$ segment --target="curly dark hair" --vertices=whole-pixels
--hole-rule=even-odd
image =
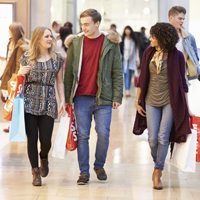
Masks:
[[[151,36],[154,36],[158,41],[158,43],[161,49],[165,50],[170,51],[174,48],[179,39],[179,38],[178,34],[176,30],[171,24],[167,23],[156,23],[155,25],[151,27],[150,32]]]

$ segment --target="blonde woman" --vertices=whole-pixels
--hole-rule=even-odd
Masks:
[[[62,70],[63,60],[60,55],[56,54],[53,50],[53,38],[52,33],[50,29],[45,27],[37,27],[33,32],[30,44],[30,50],[24,54],[21,60],[21,66],[18,74],[26,75],[26,79],[24,87],[25,107],[25,122],[28,145],[27,143],[28,155],[32,169],[33,180],[32,184],[35,186],[42,186],[41,176],[46,177],[49,171],[48,164],[48,154],[51,147],[51,140],[54,123],[54,119],[57,117],[58,113],[63,114],[65,110],[64,88],[63,83],[63,74]],[[57,106],[54,86],[56,80],[58,92],[60,101],[60,105],[59,112],[57,112]],[[37,144],[38,140],[39,135],[40,147],[39,153]],[[40,157],[40,168],[38,162],[38,157]]]
[[[0,86],[1,92],[1,99],[5,102],[7,99],[8,95],[7,88],[7,84],[10,79],[11,78],[13,73],[17,73],[20,67],[20,58],[23,54],[24,52],[28,50],[28,40],[25,39],[24,34],[24,30],[22,24],[20,23],[14,22],[16,23],[12,23],[9,27],[9,31],[10,37],[7,47],[6,63],[6,67],[3,74],[1,78],[1,88]],[[4,129],[5,132],[9,132],[9,128],[5,128],[7,129]]]

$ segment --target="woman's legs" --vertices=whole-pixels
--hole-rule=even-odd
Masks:
[[[25,123],[27,138],[27,145],[28,155],[32,168],[33,182],[31,183],[35,186],[41,186],[42,184],[41,178],[38,166],[38,151],[37,147],[38,135],[38,117],[27,113],[25,113]]]
[[[38,138],[38,117],[34,115],[27,113],[25,115],[25,123],[27,138],[27,145],[28,155],[32,168],[37,168],[38,166],[38,150],[37,146]]]
[[[43,116],[39,116],[39,137],[41,146],[40,157],[40,174],[42,177],[46,177],[47,176],[49,172],[48,159],[48,154],[51,147],[51,141],[53,129],[54,124],[54,120],[52,117],[45,115]]]
[[[125,92],[126,97],[129,97],[130,95],[130,91],[131,85],[132,75],[134,74],[134,70],[127,69],[125,73],[124,74],[124,80],[125,90],[126,94]]]
[[[37,116],[30,114],[26,113],[25,116],[25,122],[27,138],[27,143],[28,155],[32,168],[33,177],[36,178],[33,180],[33,185],[42,185],[41,184],[41,179],[40,174],[45,177],[48,173],[48,153],[51,147],[51,140],[54,122],[54,118],[45,115],[41,116]],[[42,171],[41,168],[39,173],[38,160],[38,130],[39,132],[39,137],[41,145],[41,150],[40,155],[41,161],[41,165]],[[38,182],[40,176],[40,184]],[[34,180],[38,180],[36,181],[34,181]]]
[[[162,189],[162,184],[161,180],[162,172],[167,154],[169,145],[169,139],[172,126],[173,122],[173,116],[171,106],[170,104],[169,104],[162,107],[155,107],[148,105],[146,105],[147,120],[147,124],[149,136],[149,143],[151,150],[151,154],[153,158],[155,165],[155,167],[152,178],[153,180],[154,189]]]
[[[148,105],[146,105],[147,120],[147,124],[149,136],[149,144],[151,149],[151,153],[154,161],[155,163],[155,168],[158,169],[163,170],[165,160],[168,150],[170,133],[172,128],[173,118],[171,106],[172,105],[168,104],[162,107],[155,107]]]

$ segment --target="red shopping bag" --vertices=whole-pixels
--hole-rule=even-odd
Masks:
[[[200,117],[196,116],[192,116],[191,119],[191,123],[193,127],[193,128],[197,130],[197,144],[196,157],[196,161],[199,162],[200,162]]]
[[[11,78],[8,82],[8,98],[4,106],[4,119],[9,120],[7,121],[11,121],[12,117],[13,103],[14,99],[21,91],[24,83],[25,77],[22,75],[13,74]]]
[[[66,147],[67,150],[72,151],[76,149],[78,144],[77,135],[78,134],[77,129],[75,117],[74,113],[74,109],[73,109],[72,105],[68,104],[66,107],[66,110],[70,118],[69,126],[68,130],[68,134],[67,138]]]

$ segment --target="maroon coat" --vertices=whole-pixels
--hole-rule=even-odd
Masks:
[[[170,102],[172,109],[174,121],[173,120],[173,125],[170,136],[170,142],[185,142],[188,134],[192,133],[191,132],[189,124],[189,116],[188,109],[185,97],[185,93],[189,92],[185,77],[185,60],[183,54],[175,48],[168,53],[167,64],[167,72],[169,88]],[[145,98],[147,93],[149,82],[150,77],[149,68],[149,64],[156,50],[152,47],[148,47],[145,51],[142,59],[141,68],[141,72],[139,82],[139,86],[141,89],[141,93],[139,103],[145,109]],[[146,117],[142,117],[137,111],[134,124],[133,131],[134,134],[138,135],[142,134],[145,129],[147,128]]]

